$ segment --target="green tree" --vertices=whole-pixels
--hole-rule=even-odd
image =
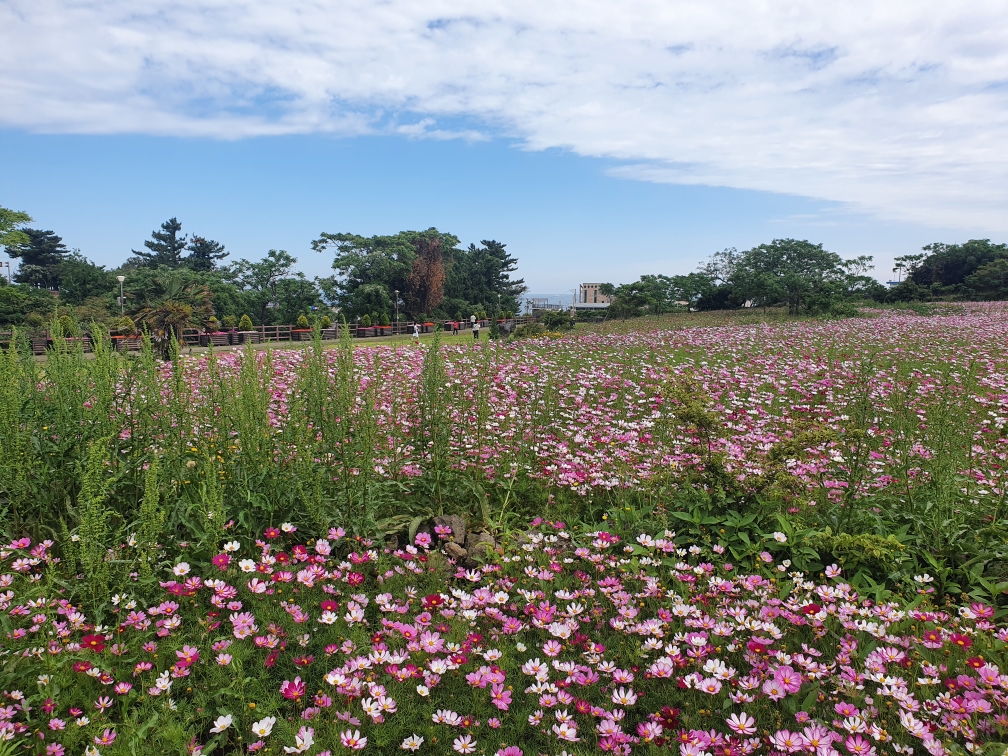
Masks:
[[[28,240],[24,243],[7,246],[9,257],[21,259],[15,280],[26,285],[54,290],[59,289],[61,264],[69,252],[61,238],[53,232],[33,229],[25,229],[19,232]]]
[[[208,272],[216,269],[218,261],[228,257],[230,253],[226,251],[223,244],[200,236],[193,236],[186,248],[189,254],[184,260],[185,267],[198,272]]]
[[[56,300],[50,292],[22,285],[0,286],[0,325],[9,326],[22,326],[30,314],[37,313],[47,318],[51,315],[56,305]]]
[[[974,273],[965,279],[965,285],[975,293],[985,298],[994,299],[1008,299],[1008,255],[991,261],[982,266]]]
[[[961,287],[969,276],[976,274],[980,268],[996,260],[1008,258],[1008,244],[992,244],[989,239],[974,239],[961,244],[934,243],[923,247],[923,251],[929,253],[915,268],[910,276],[915,283],[921,286],[935,286],[950,288]]]
[[[284,324],[294,322],[299,313],[308,312],[322,305],[319,289],[314,282],[306,278],[302,273],[298,272],[293,276],[282,278],[278,281],[276,289],[276,306],[272,309],[276,322]]]
[[[336,272],[333,276],[320,282],[326,301],[339,309],[351,320],[373,310],[374,304],[381,301],[394,310],[394,292],[398,290],[401,298],[406,290],[406,282],[417,256],[413,242],[421,233],[407,231],[395,235],[366,237],[347,233],[324,233],[311,244],[316,252],[330,251],[336,254],[331,268]],[[442,238],[442,249],[458,245],[457,237]]]
[[[447,312],[470,309],[476,305],[489,307],[492,311],[515,310],[520,308],[519,298],[528,290],[523,279],[512,279],[511,275],[517,270],[517,260],[506,251],[506,245],[495,240],[483,240],[479,247],[472,243],[466,250],[451,250],[446,257],[445,308]]]
[[[340,308],[348,319],[384,311],[395,314],[396,290],[402,303],[400,314],[415,317],[425,315],[449,317],[455,313],[484,309],[494,311],[520,308],[518,297],[526,291],[524,281],[510,278],[517,265],[516,259],[508,254],[503,243],[490,239],[460,250],[458,237],[432,228],[425,231],[406,231],[395,235],[366,237],[350,234],[323,234],[312,244],[316,251],[335,251],[334,267],[335,275],[320,282],[326,301]],[[437,280],[440,276],[440,268],[444,272],[443,297],[437,305]],[[418,250],[424,250],[429,259],[419,262]],[[435,260],[440,252],[440,266]]]
[[[243,259],[231,267],[231,274],[242,289],[248,309],[257,321],[264,324],[274,322],[293,323],[301,312],[308,311],[322,304],[319,288],[301,273],[292,273],[297,259],[284,250],[270,250],[262,260],[254,262]]]
[[[67,256],[60,263],[60,280],[59,289],[61,302],[72,305],[82,305],[88,298],[112,296],[116,285],[114,276],[102,266],[98,266],[75,251]]]
[[[30,215],[24,212],[11,210],[0,206],[0,245],[6,248],[16,246],[28,244],[29,239],[22,227],[33,221]]]
[[[134,258],[138,267],[155,267],[163,266],[173,269],[183,266],[183,254],[187,245],[187,235],[178,236],[183,226],[174,216],[167,221],[161,224],[161,231],[156,230],[152,232],[152,239],[143,242],[148,251],[141,251],[133,250]]]
[[[833,285],[844,279],[843,261],[840,256],[824,249],[822,244],[814,244],[806,240],[776,239],[769,243],[757,246],[744,253],[736,262],[732,275],[731,281],[747,299],[771,296],[777,291],[779,300],[787,303],[790,315],[798,314],[804,304],[814,297],[821,297],[836,289]]]

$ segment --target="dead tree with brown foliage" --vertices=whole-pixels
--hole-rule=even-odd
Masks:
[[[423,237],[413,242],[417,255],[407,280],[404,297],[408,311],[415,317],[428,314],[440,305],[444,297],[445,273],[440,239],[436,237]]]

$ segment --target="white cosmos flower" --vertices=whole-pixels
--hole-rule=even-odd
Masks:
[[[265,717],[265,718],[253,724],[251,728],[253,733],[259,737],[265,737],[269,736],[276,721],[276,717]]]
[[[220,733],[229,728],[232,723],[232,715],[226,715],[220,716],[215,720],[214,727],[209,731],[213,733]]]
[[[424,742],[424,737],[414,734],[404,739],[400,747],[401,749],[413,752],[417,751]]]

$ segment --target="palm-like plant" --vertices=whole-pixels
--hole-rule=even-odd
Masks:
[[[210,289],[205,285],[197,282],[188,282],[178,275],[167,273],[155,279],[157,286],[147,292],[147,300],[135,315],[137,325],[148,332],[155,347],[165,358],[169,354],[171,341],[180,342],[184,329],[204,324],[213,314]]]

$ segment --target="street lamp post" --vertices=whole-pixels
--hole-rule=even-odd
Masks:
[[[120,295],[119,299],[121,310],[121,316],[125,315],[124,314],[124,306],[123,283],[126,277],[120,274],[117,278],[120,285]]]
[[[396,325],[395,330],[398,330],[398,304],[399,290],[395,290],[395,317]]]

